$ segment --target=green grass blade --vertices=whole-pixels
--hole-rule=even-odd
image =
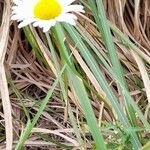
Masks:
[[[103,57],[101,53],[99,53],[99,50],[95,48],[95,47],[85,35],[84,37],[84,35],[80,30],[78,27],[77,29],[81,35],[82,35],[84,40],[89,44],[92,49],[98,57],[100,61],[101,63],[102,61],[103,66],[107,69],[110,74],[110,76],[116,80],[118,83],[119,81],[119,80],[108,63],[106,60],[108,58]],[[127,99],[132,106],[134,110],[134,112],[136,112],[139,117],[147,130],[149,130],[150,129],[150,125],[149,124],[140,110],[136,103],[135,103],[127,89],[123,86],[122,87],[121,82],[120,84],[122,89],[122,90],[126,96]]]
[[[68,74],[69,74],[69,78],[72,84],[73,88],[82,108],[90,130],[93,137],[96,145],[96,149],[99,150],[106,150],[106,145],[105,145],[103,137],[98,126],[98,124],[96,120],[95,116],[90,103],[90,100],[89,100],[83,84],[82,80],[77,76],[72,73],[74,72],[69,71]]]
[[[103,89],[103,90],[106,94],[109,100],[110,100],[113,107],[117,114],[119,119],[122,123],[122,125],[126,128],[131,128],[131,127],[130,123],[125,115],[122,111],[116,98],[110,88],[105,78],[104,78],[102,73],[100,72],[99,67],[98,67],[96,62],[93,57],[89,52],[87,48],[80,37],[76,31],[72,26],[66,25],[65,24],[65,29],[67,30],[70,35],[70,36],[80,51],[86,62],[89,66],[91,70],[95,76],[97,80]],[[130,134],[132,138],[131,137],[131,141],[133,145],[136,149],[140,147],[140,145],[141,145],[135,132],[132,132],[128,134]]]
[[[85,112],[85,116],[88,123],[90,130],[91,128],[91,133],[95,141],[95,143],[97,147],[97,149],[101,150],[101,149],[105,150],[106,148],[105,143],[104,145],[104,140],[100,132],[100,130],[96,121],[96,119],[94,115],[93,111],[86,92],[85,91],[83,84],[82,82],[82,84],[78,82],[73,82],[76,83],[75,85],[73,84],[75,87],[76,88],[78,87],[79,88],[76,94],[79,96],[79,100],[82,101],[82,99],[85,99],[85,103],[87,100],[87,104],[85,105],[81,105],[84,112]],[[59,25],[61,24],[57,24],[54,31],[56,40],[57,40],[57,44],[61,45],[59,46],[61,51],[60,54],[61,54],[63,59],[67,58],[67,60],[69,55],[67,49],[62,39],[65,39],[61,36],[63,35],[63,31],[61,26]],[[77,77],[75,77],[76,71],[74,71],[74,66],[70,59],[70,62],[68,61],[71,65],[67,66],[69,67],[69,74],[68,76],[70,82],[74,76],[74,79],[77,79]],[[90,114],[91,116],[88,115]],[[79,80],[75,80],[77,81]],[[80,95],[81,94],[83,95]]]
[[[48,66],[48,65],[43,55],[37,42],[36,39],[31,31],[30,27],[28,26],[27,26],[23,28],[23,30],[25,34],[25,35],[29,42],[32,48],[33,54],[34,52],[36,56],[39,61],[42,62],[47,66]]]
[[[113,42],[112,37],[109,26],[108,26],[106,17],[104,7],[102,1],[103,0],[96,0],[97,9],[95,11],[96,6],[94,7],[94,11],[92,8],[92,12],[95,14],[96,12],[96,17],[95,19],[98,27],[102,35],[102,37],[106,47],[108,50],[110,57],[111,60],[113,65],[113,68],[116,73],[124,85],[125,86],[126,86],[123,75],[123,71],[119,60],[116,52],[114,43]],[[89,0],[89,3],[92,4],[91,0]],[[95,15],[94,16],[95,18]]]
[[[66,67],[66,64],[62,69],[57,78],[53,84],[50,90],[48,91],[47,95],[43,101],[38,111],[32,121],[28,123],[23,133],[20,138],[18,143],[15,149],[18,150],[20,150],[25,142],[29,136],[33,128],[36,124],[42,113],[46,107],[46,106],[49,101],[49,100],[53,93],[57,85],[58,84],[62,74],[64,71]]]
[[[78,128],[75,118],[72,112],[71,107],[69,103],[68,96],[67,94],[68,88],[66,88],[66,87],[67,82],[65,85],[63,80],[62,77],[60,79],[60,85],[63,96],[64,102],[65,100],[66,107],[68,110],[69,117],[71,122],[74,129],[75,134],[80,145],[84,144],[83,143],[83,140],[82,139],[79,131]],[[57,73],[61,72],[60,71],[59,63],[58,63],[54,48],[53,44],[52,43],[51,39],[48,33],[46,33],[46,37],[48,42],[49,47],[51,51],[52,56],[55,66]],[[61,35],[63,39],[63,35],[61,33]],[[61,44],[61,42],[57,42],[60,44]],[[64,46],[59,46],[62,47]],[[63,62],[65,62],[64,60]],[[61,49],[60,50],[61,52]]]
[[[102,0],[96,0],[96,6],[94,6],[98,9],[94,10],[92,8],[92,11],[95,15],[95,10],[97,14],[96,17],[94,16],[98,27],[102,35],[103,40],[110,56],[111,61],[113,66],[113,69],[117,76],[120,81],[121,85],[128,89],[124,78],[122,66],[121,65],[118,57],[116,52],[115,45],[112,39],[112,35],[111,34],[109,25],[107,24],[107,20],[106,16],[105,11]],[[124,96],[120,88],[120,86],[118,83],[118,90],[120,91],[121,95],[124,100],[125,105],[129,119],[132,124],[132,125],[137,126],[136,117],[134,113],[133,109],[130,104],[129,104],[127,99],[125,95]],[[92,0],[89,0],[89,4],[91,1]]]
[[[150,64],[150,57],[143,52],[132,42],[131,42],[129,38],[124,34],[115,26],[108,21],[108,23],[111,29],[120,39],[123,43],[124,44],[128,47],[130,48],[139,54],[139,56],[143,58],[145,60]]]

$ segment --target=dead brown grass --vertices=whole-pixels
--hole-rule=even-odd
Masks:
[[[21,106],[24,105],[30,113],[31,117],[37,110],[36,102],[38,104],[45,95],[50,88],[56,77],[56,73],[47,44],[44,43],[43,32],[32,29],[45,58],[50,66],[50,69],[36,59],[35,55],[32,50],[22,31],[17,28],[17,24],[9,21],[10,11],[10,1],[8,0],[4,1],[0,0],[0,15],[2,14],[5,19],[1,20],[2,16],[0,16],[1,27],[0,28],[0,83],[1,97],[2,101],[0,101],[0,149],[5,149],[10,150],[13,141],[13,144],[17,143],[20,133],[24,127],[26,119]],[[143,1],[139,0],[134,1],[132,0],[104,0],[106,10],[109,21],[115,25],[131,39],[137,46],[140,52],[146,55],[148,60],[150,56],[150,1],[148,0]],[[139,105],[146,118],[150,119],[149,113],[150,93],[149,75],[150,67],[131,50],[127,50],[126,46],[122,45],[118,39],[118,35],[114,35],[114,41],[117,46],[117,51],[120,59],[126,70],[126,74],[125,74],[131,94]],[[48,109],[44,111],[39,121],[37,127],[32,131],[35,133],[38,131],[42,133],[48,134],[50,138],[58,141],[62,143],[66,143],[74,147],[78,146],[69,120],[65,121],[64,122],[65,106],[60,97],[60,88],[57,87],[51,101],[48,105],[49,111]],[[98,49],[102,49],[103,53],[107,53],[99,34],[93,22],[91,24],[87,18],[90,14],[87,13],[86,16],[81,17],[80,21],[82,22],[83,17],[87,19],[87,23],[84,27],[79,24],[80,29],[89,37],[90,37],[92,42]],[[108,110],[109,106],[104,106],[104,104],[100,103],[96,95],[91,92],[91,101],[96,115],[100,122],[104,120],[111,122],[115,119],[111,111]],[[70,44],[70,47],[77,61],[82,67],[89,81],[99,94],[104,96],[100,86],[95,79],[77,51],[74,51],[74,47]],[[29,147],[29,149],[40,147],[47,149],[57,149],[54,145],[43,140],[37,134],[33,134],[28,140],[25,145]],[[72,101],[72,109],[78,121],[80,117],[80,108],[75,98],[71,92],[69,97]],[[100,66],[106,76],[108,76],[108,81],[115,94],[119,97],[113,85],[114,81],[110,78],[106,69]],[[148,133],[143,133],[142,137],[148,137]],[[6,76],[9,84],[9,88],[7,87]],[[83,130],[86,130],[86,127],[82,127]],[[89,147],[90,145],[86,144],[85,147]],[[13,131],[13,139],[12,136],[12,129]],[[10,110],[10,104],[12,107]],[[87,143],[91,142],[87,140]],[[12,121],[11,115],[13,119]]]

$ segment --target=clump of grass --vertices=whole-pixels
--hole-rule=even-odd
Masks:
[[[110,0],[90,0],[86,1],[82,0],[80,1],[85,7],[85,14],[78,14],[79,20],[76,27],[71,26],[65,23],[57,24],[51,29],[49,33],[44,34],[40,29],[29,26],[19,30],[16,23],[11,24],[10,29],[9,40],[4,43],[7,47],[7,51],[4,64],[7,76],[9,87],[5,86],[6,90],[9,90],[9,95],[12,107],[12,111],[2,111],[1,116],[0,141],[1,143],[0,148],[2,149],[12,145],[15,149],[20,150],[22,147],[31,149],[35,148],[52,149],[93,149],[104,150],[108,149],[112,150],[117,149],[136,149],[146,150],[150,149],[149,138],[150,127],[149,122],[150,115],[149,112],[150,94],[149,67],[150,63],[149,54],[149,10],[149,1],[135,1],[135,3],[127,0],[123,2],[116,0],[108,1]],[[13,144],[11,134],[9,138],[7,123],[13,123]],[[6,106],[2,102],[3,109],[7,108],[10,103],[7,93],[7,102]],[[8,122],[6,117],[12,114],[13,120]],[[0,11],[5,13],[4,9],[0,6]],[[2,82],[6,84],[6,76]],[[1,95],[3,102],[5,100],[2,93]],[[3,122],[3,117],[5,120],[5,125]],[[2,28],[3,32],[6,29]]]

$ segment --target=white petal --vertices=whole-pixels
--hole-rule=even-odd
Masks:
[[[20,15],[12,15],[11,18],[11,20],[18,20],[16,21],[20,20],[24,20],[24,16]]]
[[[21,28],[25,26],[30,24],[35,21],[34,18],[30,18],[23,20],[18,26],[18,28]]]
[[[66,22],[72,25],[76,25],[75,19],[76,21],[77,19],[77,18],[74,14],[68,13],[64,14],[61,14],[58,18],[57,16],[56,21],[61,22]]]
[[[39,26],[41,28],[42,28],[47,25],[47,22],[49,21],[45,20],[40,20],[39,23],[38,27]]]
[[[39,22],[34,22],[33,25],[35,27],[37,27],[39,24]]]
[[[42,20],[34,22],[33,25],[34,27],[38,27],[39,26],[41,28],[43,28],[43,32],[47,32],[50,28],[56,24],[56,20],[52,19],[53,20]]]
[[[43,27],[43,32],[48,32],[52,26],[55,26],[53,25],[49,25],[51,24],[48,25]]]
[[[63,13],[70,12],[84,12],[82,13],[86,12],[82,9],[85,8],[81,5],[70,5],[63,8]]]
[[[19,5],[21,2],[21,0],[13,0],[13,3],[17,5]]]
[[[64,13],[66,14],[62,14],[56,18],[54,18],[58,21],[65,21],[71,19],[77,20],[77,18],[74,14],[68,13]]]
[[[11,9],[14,11],[18,9],[18,6],[14,5],[16,6],[12,6]]]
[[[63,6],[65,6],[69,5],[75,1],[76,0],[56,0]]]
[[[71,19],[70,20],[66,20],[65,22],[70,24],[74,26],[76,25],[76,24],[75,20]]]
[[[35,0],[14,0],[14,3],[17,5],[13,5],[12,8],[12,14],[20,16],[20,15],[25,16],[22,18],[28,18],[33,17],[33,9],[35,4]]]

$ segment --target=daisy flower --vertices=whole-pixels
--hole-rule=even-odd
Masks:
[[[76,0],[13,0],[12,12],[12,16],[11,19],[14,20],[15,20],[20,23],[19,24],[18,27],[21,28],[32,23],[34,27],[38,27],[43,28],[43,31],[46,32],[53,26],[57,23],[55,22],[64,22],[74,25],[76,24],[77,16],[73,14],[73,12],[77,13],[80,12],[84,13],[83,6],[76,4],[71,4]]]

